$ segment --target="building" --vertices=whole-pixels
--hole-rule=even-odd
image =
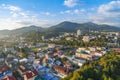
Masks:
[[[83,36],[83,39],[81,39],[85,42],[89,42],[90,40],[90,36]]]
[[[5,52],[10,52],[14,51],[14,48],[12,47],[7,47],[6,49],[5,47]]]
[[[96,51],[97,50],[96,47],[89,47],[87,48],[91,51]]]
[[[81,47],[77,49],[76,52],[86,51],[85,50],[87,49],[83,47]]]
[[[92,60],[93,56],[89,54],[78,52],[76,52],[75,56],[81,58],[88,60]]]
[[[42,77],[45,78],[41,80],[60,80],[56,75],[49,73],[44,74]]]
[[[8,68],[5,64],[4,66],[0,66],[0,80],[4,79],[5,76],[12,76],[12,71],[8,69]]]
[[[48,48],[55,48],[55,44],[48,44]]]
[[[43,36],[41,37],[44,42],[45,38],[45,37]]]
[[[35,69],[34,71],[31,71],[25,74],[24,76],[24,80],[34,80],[37,75],[38,77],[38,73]]]
[[[80,67],[87,62],[85,61],[87,60],[83,59],[78,58],[80,59],[75,58],[74,60],[73,58],[73,61],[76,65],[77,63],[79,67],[80,65]]]
[[[13,76],[6,76],[1,80],[15,80],[17,79]]]
[[[19,74],[23,77],[26,73],[30,71],[31,70],[28,70],[25,66],[21,65],[20,65],[18,69]]]
[[[0,54],[0,66],[4,65],[4,63],[5,59],[3,54]]]
[[[54,67],[53,67],[55,71],[59,73],[60,76],[61,74],[61,77],[65,77],[69,72],[69,69],[68,69],[64,67],[55,65]]]
[[[72,63],[71,65],[70,61],[66,61],[64,64],[64,68],[65,67],[69,69],[72,67]]]
[[[77,36],[78,38],[81,34],[81,32],[79,28],[77,31]]]
[[[117,49],[114,49],[115,52],[120,53],[120,48],[115,48]]]
[[[71,37],[66,37],[65,39],[68,41],[72,41],[74,39]]]

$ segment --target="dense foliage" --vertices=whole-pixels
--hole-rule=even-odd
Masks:
[[[62,79],[63,80],[120,80],[120,53],[116,53],[113,51],[107,54],[103,57],[100,59],[96,61],[94,61],[88,64],[86,64],[79,70],[74,71],[74,72],[69,74],[66,78]]]
[[[62,44],[67,46],[68,45],[74,47],[89,47],[94,45],[95,46],[102,46],[100,47],[105,46],[105,41],[103,40],[102,39],[100,43],[100,40],[92,41],[88,42],[84,42],[81,40],[77,41],[73,41],[61,40],[62,41],[57,41],[52,43],[58,44]]]

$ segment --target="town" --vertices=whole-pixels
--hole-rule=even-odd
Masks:
[[[12,37],[8,36],[4,38],[0,39],[0,80],[61,80],[61,79],[66,77],[69,73],[73,72],[73,71],[81,69],[81,67],[85,64],[91,63],[93,61],[99,60],[99,59],[113,50],[116,52],[120,53],[120,33],[118,32],[108,32],[102,31],[104,32],[96,31],[83,32],[79,29],[74,33],[70,33],[64,32],[66,33],[61,33],[60,35],[55,37],[47,38],[43,35],[38,37],[41,37],[41,40],[33,41],[32,39],[23,37]]]

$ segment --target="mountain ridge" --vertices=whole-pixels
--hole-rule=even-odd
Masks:
[[[42,34],[43,33],[47,35],[53,35],[58,34],[64,32],[76,32],[77,29],[79,29],[83,31],[87,31],[91,30],[96,31],[116,31],[120,32],[120,28],[118,27],[108,25],[104,24],[100,25],[90,22],[84,23],[78,23],[66,21],[60,23],[56,25],[54,25],[52,26],[47,28],[43,28],[39,26],[31,25],[32,26],[27,26],[20,28],[19,28],[12,30],[5,30],[7,29],[3,30],[0,30],[0,35],[4,35],[2,36],[7,35],[14,35],[12,34],[16,35],[20,35],[31,32],[40,32]]]
[[[85,23],[77,23],[65,21],[63,22],[58,24],[50,27],[49,29],[48,27],[48,31],[51,31],[53,28],[53,30],[58,32],[59,31],[63,31],[63,32],[67,31],[68,32],[72,32],[78,30],[76,29],[80,29],[84,31],[89,30],[97,30],[97,31],[101,30],[104,31],[102,30],[107,31],[119,31],[120,29],[119,27],[112,26],[108,25],[99,25],[91,22]],[[66,30],[64,31],[62,30]],[[68,29],[68,27],[69,27],[69,28]]]

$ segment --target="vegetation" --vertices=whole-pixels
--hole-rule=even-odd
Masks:
[[[63,80],[120,80],[120,54],[118,53],[113,52],[115,51],[111,51],[110,53],[105,55],[105,56],[100,59],[96,61],[94,61],[88,64],[86,64],[79,70],[74,71],[74,72],[69,74],[66,78],[62,79]]]
[[[56,36],[62,33],[63,32],[76,32],[77,29],[79,29],[85,32],[88,32],[89,30],[98,31],[120,31],[120,28],[118,27],[106,25],[98,25],[90,22],[88,23],[84,23],[80,24],[66,21],[64,22],[63,22],[57,25],[55,25],[45,29],[38,26],[31,25],[31,26],[20,28],[12,30],[1,30],[0,32],[0,36],[8,35],[11,36],[17,36],[32,37],[30,38],[35,39],[35,36],[38,40],[40,36],[43,35],[47,38],[54,36]]]
[[[103,40],[99,41],[98,40],[87,42],[83,42],[82,40],[78,41],[73,41],[61,40],[62,41],[57,41],[52,43],[58,44],[62,44],[68,46],[68,45],[72,47],[85,47],[94,46],[92,45],[97,46],[102,46],[100,47],[105,46],[105,41],[101,41]]]
[[[65,57],[64,56],[61,60],[63,63],[67,61],[68,59]]]
[[[25,58],[28,56],[27,50],[23,48],[20,48],[20,52],[22,53],[22,57]]]

